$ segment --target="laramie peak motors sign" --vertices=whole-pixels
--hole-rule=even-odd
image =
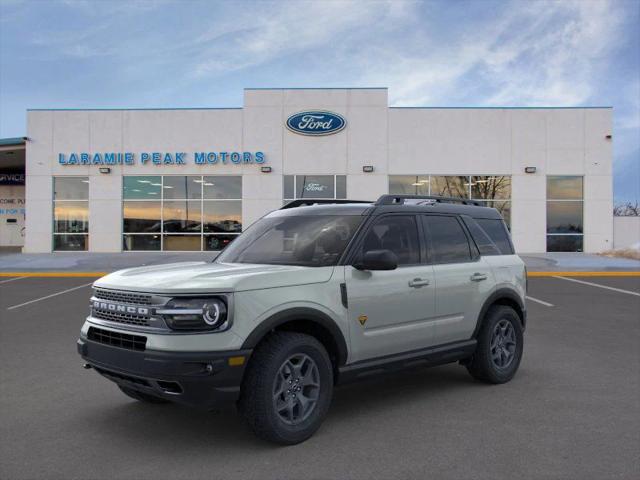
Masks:
[[[299,134],[311,136],[318,136],[334,134],[344,129],[346,125],[346,120],[340,115],[336,113],[325,111],[305,111],[291,115],[287,120],[286,125],[289,130]]]
[[[139,153],[129,152],[102,152],[90,153],[86,152],[74,153],[58,153],[58,163],[62,165],[123,165],[146,164],[159,166],[164,165],[185,165],[191,162],[197,165],[208,164],[234,164],[238,165],[245,164],[264,164],[266,159],[263,152],[213,151],[209,152],[194,152],[190,154],[186,152],[143,152]]]

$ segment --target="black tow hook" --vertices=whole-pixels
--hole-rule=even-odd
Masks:
[[[84,363],[82,367],[85,369],[90,369],[93,367],[90,364],[86,363]]]

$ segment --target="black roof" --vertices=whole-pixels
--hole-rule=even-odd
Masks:
[[[502,219],[500,213],[494,208],[483,206],[479,202],[470,200],[445,197],[433,197],[406,195],[383,195],[376,202],[341,200],[314,200],[294,201],[289,203],[279,210],[269,215],[286,216],[309,215],[363,215],[398,212],[417,213],[423,213],[427,212],[466,215],[475,218]]]

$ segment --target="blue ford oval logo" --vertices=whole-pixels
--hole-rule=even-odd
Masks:
[[[291,115],[287,120],[286,125],[289,130],[299,134],[316,136],[334,134],[344,129],[346,125],[346,120],[340,115],[332,112],[324,111],[306,111]]]

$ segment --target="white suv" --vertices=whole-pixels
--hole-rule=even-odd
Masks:
[[[95,282],[90,314],[82,328],[77,348],[86,365],[116,383],[124,393],[138,400],[157,403],[171,401],[212,410],[225,401],[235,401],[257,435],[271,441],[290,445],[306,440],[318,429],[330,406],[334,385],[370,374],[418,364],[433,365],[460,361],[476,379],[492,383],[508,382],[515,374],[522,356],[526,315],[525,302],[526,272],[522,260],[515,253],[506,227],[498,211],[467,200],[427,197],[384,195],[377,202],[321,201],[295,201],[257,221],[212,262],[193,262],[132,268],[107,275]]]

